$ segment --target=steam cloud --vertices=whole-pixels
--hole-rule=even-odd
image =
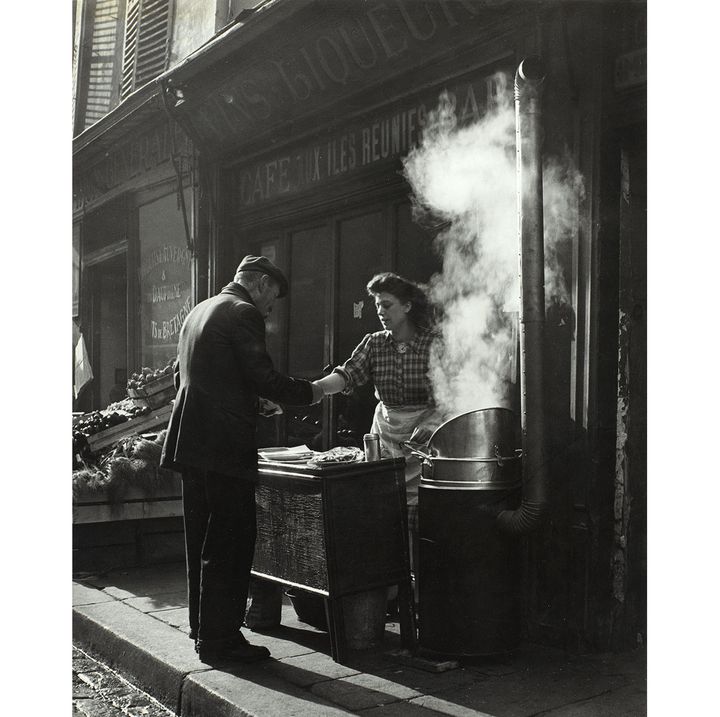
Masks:
[[[436,109],[428,113],[421,144],[410,152],[404,161],[404,172],[413,190],[413,208],[416,221],[443,226],[436,238],[436,248],[443,257],[443,271],[430,279],[430,300],[442,310],[438,328],[441,335],[431,357],[430,376],[437,406],[446,417],[477,409],[498,406],[511,407],[511,386],[516,377],[519,297],[515,131],[515,112],[507,76],[499,73],[495,79],[498,91],[483,118],[469,127],[458,128],[453,97],[443,92]],[[546,298],[566,303],[568,294],[564,278],[558,267],[558,258],[577,226],[577,204],[583,193],[582,180],[568,159],[547,161],[543,177],[546,272]]]

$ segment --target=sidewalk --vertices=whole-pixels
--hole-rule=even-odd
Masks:
[[[199,662],[188,634],[184,564],[116,570],[102,575],[76,577],[73,586],[73,643],[95,655],[182,717],[291,716],[321,717],[335,715],[434,715],[512,717],[640,717],[647,714],[645,650],[615,655],[568,656],[560,650],[524,643],[517,655],[510,658],[462,661],[456,669],[434,673],[403,662],[393,653],[400,650],[398,624],[388,622],[383,646],[375,650],[351,652],[347,664],[339,665],[331,660],[328,634],[299,622],[291,605],[283,605],[282,626],[270,633],[245,632],[251,642],[269,647],[273,660],[217,670]]]

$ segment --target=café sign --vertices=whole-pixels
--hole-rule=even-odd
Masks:
[[[498,97],[511,92],[510,72],[499,70],[490,74],[468,78],[438,87],[425,95],[368,116],[328,134],[323,138],[304,143],[249,164],[240,164],[232,173],[232,194],[235,205],[242,209],[248,209],[273,199],[284,198],[315,187],[327,182],[405,155],[421,142],[428,115],[437,106],[441,92],[445,92],[454,110],[459,127],[479,120],[491,106],[497,103]]]

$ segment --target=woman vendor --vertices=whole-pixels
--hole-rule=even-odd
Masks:
[[[378,400],[370,431],[379,434],[382,457],[406,457],[406,484],[412,565],[417,565],[417,504],[421,461],[400,443],[409,440],[424,444],[441,421],[433,404],[428,375],[430,348],[437,334],[430,328],[428,299],[418,285],[394,273],[376,274],[367,284],[367,292],[373,299],[383,330],[365,335],[347,360],[328,375],[313,382],[327,395],[343,392],[349,394],[356,387],[372,380]]]

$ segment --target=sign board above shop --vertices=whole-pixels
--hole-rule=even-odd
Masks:
[[[88,166],[76,170],[73,182],[73,210],[84,208],[90,209],[115,190],[125,189],[132,181],[141,179],[156,170],[165,168],[169,176],[173,171],[173,155],[181,170],[186,171],[194,150],[191,142],[179,126],[174,122],[166,120],[141,132],[134,133],[105,153]]]
[[[476,122],[503,96],[510,101],[512,90],[512,68],[508,63],[506,67],[498,66],[488,73],[478,73],[441,84],[417,96],[381,109],[313,140],[290,146],[252,163],[241,163],[232,170],[230,197],[235,210],[250,209],[271,200],[288,198],[303,191],[313,189],[329,181],[351,176],[359,171],[403,156],[420,143],[430,114],[437,108],[441,94],[446,93],[460,127]]]
[[[264,137],[275,142],[279,134],[298,130],[300,120],[326,113],[334,105],[336,117],[344,115],[355,103],[342,101],[376,86],[392,82],[412,69],[412,84],[427,84],[439,64],[455,62],[460,48],[482,51],[487,40],[498,35],[498,27],[511,28],[517,9],[504,2],[477,2],[469,0],[443,0],[423,2],[407,0],[373,1],[369,2],[308,4],[232,54],[227,49],[221,61],[192,73],[193,62],[165,75],[170,95],[176,94],[171,111],[204,152],[217,155],[249,146]],[[235,40],[228,36],[226,44]]]

